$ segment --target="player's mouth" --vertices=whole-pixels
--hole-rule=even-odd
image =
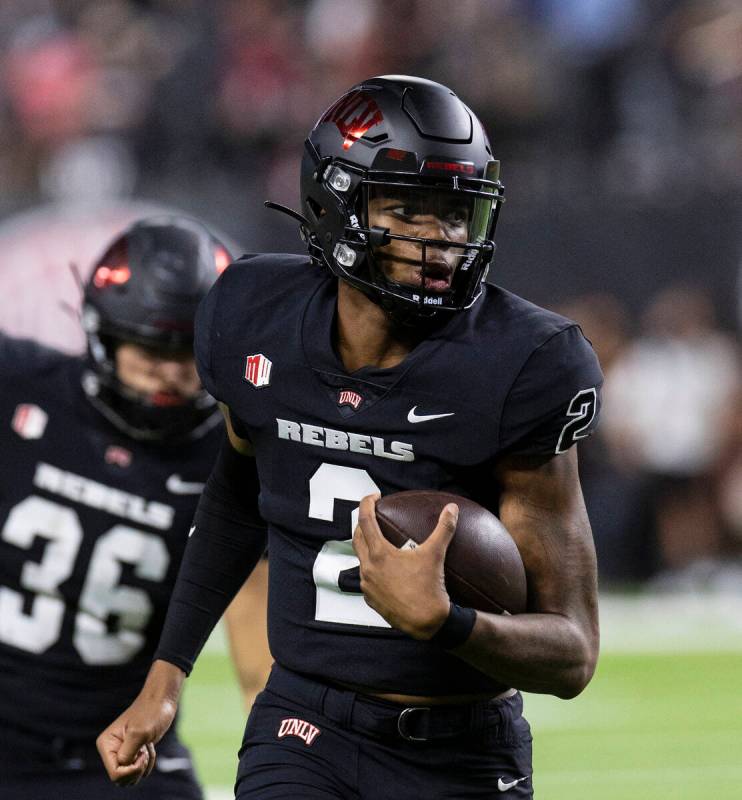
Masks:
[[[150,396],[150,402],[157,407],[171,407],[183,405],[186,401],[186,399],[181,393],[165,391],[158,391]]]
[[[442,262],[430,262],[425,264],[425,272],[424,289],[431,290],[437,292],[444,292],[450,290],[454,271],[453,267],[446,263]],[[422,268],[416,269],[415,280],[415,285],[422,285]]]

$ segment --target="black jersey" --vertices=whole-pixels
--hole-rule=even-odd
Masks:
[[[260,481],[260,510],[269,527],[270,586],[269,637],[273,656],[282,666],[329,681],[355,684],[372,690],[424,695],[469,693],[501,689],[493,680],[451,655],[393,629],[363,601],[351,539],[359,502],[365,495],[415,489],[445,490],[468,496],[497,513],[499,493],[493,477],[493,463],[503,453],[559,453],[590,433],[596,421],[602,376],[593,351],[576,324],[491,285],[472,309],[451,319],[443,328],[419,344],[397,367],[368,367],[348,375],[332,343],[338,282],[324,271],[299,256],[267,255],[244,258],[224,273],[201,306],[197,320],[196,355],[201,378],[211,393],[228,405],[237,432],[253,442]]]
[[[144,680],[156,646],[200,491],[209,473],[223,435],[221,424],[196,441],[170,446],[146,444],[127,438],[91,407],[81,387],[83,361],[32,344],[0,335],[0,672],[0,725],[28,734],[32,740],[59,738],[93,742],[98,733],[134,699]]]

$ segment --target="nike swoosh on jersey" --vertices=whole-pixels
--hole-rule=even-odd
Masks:
[[[526,780],[527,780],[528,776],[523,776],[523,777],[510,781],[503,781],[502,777],[498,778],[497,787],[500,792],[504,792],[509,790],[514,787],[518,784]]]
[[[167,490],[172,493],[181,495],[190,494],[199,494],[203,491],[205,484],[196,482],[184,482],[178,474],[171,474],[167,480],[166,485]]]
[[[454,415],[456,412],[451,412],[439,414],[421,415],[416,414],[417,405],[409,411],[407,418],[409,422],[414,424],[417,423],[429,421]]]
[[[191,769],[191,762],[189,758],[185,757],[167,757],[159,756],[156,760],[155,765],[156,769],[161,772],[168,773],[183,770]]]

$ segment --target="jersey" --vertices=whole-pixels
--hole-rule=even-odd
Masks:
[[[0,336],[0,684],[0,723],[32,747],[56,740],[89,742],[134,700],[145,678],[159,635],[201,488],[209,473],[224,434],[220,424],[197,440],[170,446],[138,442],[123,435],[90,405],[80,384],[86,366],[82,360],[45,349],[32,342]]]
[[[394,368],[365,367],[349,375],[332,344],[338,281],[300,256],[263,255],[241,259],[221,276],[199,309],[196,332],[196,363],[206,388],[228,407],[237,433],[253,442],[260,484],[259,508],[269,530],[269,641],[275,660],[284,667],[326,681],[349,684],[375,691],[423,695],[462,694],[502,690],[493,680],[449,653],[393,629],[364,601],[351,540],[360,499],[369,494],[428,488],[468,496],[497,513],[498,495],[493,464],[503,453],[560,454],[593,430],[597,419],[602,375],[593,350],[575,323],[538,307],[502,289],[488,285],[473,309],[457,315],[417,346]]]

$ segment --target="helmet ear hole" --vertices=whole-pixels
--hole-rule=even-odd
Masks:
[[[308,209],[313,217],[313,221],[316,222],[326,215],[326,210],[312,197],[308,196],[306,199],[306,205]]]

